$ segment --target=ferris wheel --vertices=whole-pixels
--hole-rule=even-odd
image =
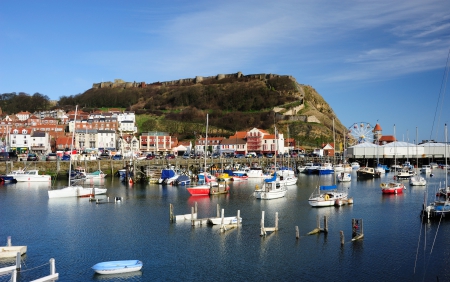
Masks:
[[[358,144],[367,142],[372,143],[374,139],[374,134],[373,132],[374,128],[370,123],[366,122],[358,122],[348,127],[348,131],[347,136],[349,145],[352,146]]]

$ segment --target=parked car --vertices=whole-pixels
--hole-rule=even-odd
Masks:
[[[109,159],[111,158],[109,154],[107,153],[101,153],[98,159],[103,160]]]
[[[257,158],[262,158],[265,156],[261,153],[257,153]]]
[[[7,152],[0,152],[0,161],[9,161],[10,159],[9,153]]]
[[[242,154],[237,154],[236,153],[235,158],[243,158],[246,157]]]
[[[150,160],[155,159],[155,155],[151,154],[147,154],[145,159],[148,160]]]
[[[28,154],[27,159],[27,161],[37,161],[39,160],[39,156],[38,158],[37,154],[33,153],[29,153],[31,154]]]
[[[182,158],[185,159],[189,159],[190,158],[190,154],[189,153],[185,153]]]
[[[62,156],[61,159],[63,161],[70,161],[70,155],[67,154],[66,156],[66,154]]]
[[[216,159],[220,157],[221,156],[217,153],[213,153],[211,156],[211,158]]]
[[[123,156],[118,154],[117,154],[113,156],[112,159],[113,160],[123,160]]]
[[[57,154],[55,153],[49,153],[46,157],[46,161],[56,161],[58,158]]]
[[[167,159],[175,159],[176,158],[175,155],[171,154],[169,154],[164,157]]]
[[[273,154],[271,153],[267,153],[266,156],[266,158],[273,158]]]

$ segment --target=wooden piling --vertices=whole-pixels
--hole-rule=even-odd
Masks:
[[[266,235],[266,233],[264,227],[264,219],[265,211],[262,211],[261,226],[261,232],[260,236],[262,236]]]
[[[191,224],[193,227],[195,223],[194,218],[194,209],[196,208],[192,207],[191,210]]]
[[[239,227],[240,223],[240,210],[238,210],[237,213],[237,227]]]
[[[324,217],[324,230],[322,230],[326,233],[328,233],[328,219],[326,215]]]
[[[340,231],[340,239],[341,245],[344,245],[345,242],[344,237],[344,232],[342,231]]]
[[[216,217],[220,217],[220,204],[217,204],[217,208],[216,213],[217,214]]]
[[[298,226],[295,226],[296,235],[296,239],[299,239],[299,237],[300,239],[299,230]]]
[[[173,205],[174,204],[170,204],[169,207],[169,219],[172,224],[174,221]]]

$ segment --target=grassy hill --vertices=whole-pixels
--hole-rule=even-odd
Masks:
[[[219,135],[224,136],[232,135],[236,131],[246,130],[255,127],[273,132],[274,125],[287,136],[294,138],[303,146],[317,147],[326,142],[333,142],[333,119],[336,133],[336,143],[342,142],[343,135],[346,130],[334,113],[329,104],[310,86],[300,84],[293,78],[289,76],[269,75],[245,75],[233,74],[222,78],[216,77],[210,77],[202,79],[190,79],[167,82],[158,82],[150,84],[131,84],[112,83],[92,88],[81,94],[67,97],[61,97],[59,105],[84,105],[86,111],[102,107],[110,108],[124,107],[136,113],[139,131],[143,132],[156,130],[168,132],[176,136],[181,140],[194,138],[194,134],[205,134],[206,114],[209,114],[209,136]]]

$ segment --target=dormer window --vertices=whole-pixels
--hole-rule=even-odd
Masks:
[[[16,129],[14,129],[13,132],[13,134],[18,134],[18,130]]]

